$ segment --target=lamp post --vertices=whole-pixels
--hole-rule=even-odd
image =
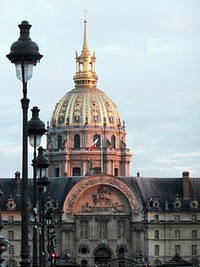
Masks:
[[[33,228],[33,241],[32,266],[34,267],[38,267],[38,242],[37,221],[37,171],[36,152],[36,148],[40,145],[42,136],[46,131],[44,122],[39,119],[39,111],[38,107],[34,106],[32,110],[32,116],[31,120],[28,121],[28,133],[30,145],[34,148],[32,164],[33,168],[33,219],[34,223]]]
[[[32,77],[32,73],[33,67],[43,56],[39,53],[39,48],[37,44],[31,40],[29,36],[29,32],[31,25],[27,21],[23,21],[19,26],[20,30],[20,36],[18,40],[11,45],[10,52],[7,57],[11,62],[15,64],[16,68],[16,73],[18,80],[22,81],[23,89],[23,97],[21,100],[22,109],[23,117],[23,126],[22,133],[23,131],[22,140],[22,172],[21,205],[22,203],[21,210],[21,250],[20,254],[21,258],[20,265],[23,267],[30,266],[31,263],[29,257],[30,255],[28,241],[29,236],[28,229],[29,222],[28,209],[28,163],[28,157],[27,136],[28,134],[27,119],[29,103],[29,99],[27,97],[27,81]]]
[[[48,168],[49,164],[48,160],[44,155],[43,153],[44,149],[40,146],[38,149],[38,155],[36,159],[37,168],[38,172],[38,178],[37,183],[39,191],[39,222],[40,226],[39,237],[39,265],[40,267],[44,267],[46,265],[45,262],[45,252],[46,254],[45,247],[44,228],[45,221],[44,220],[44,206],[45,202],[44,198],[44,194],[46,191],[48,184],[49,186],[50,181],[48,177],[46,175],[46,169]]]

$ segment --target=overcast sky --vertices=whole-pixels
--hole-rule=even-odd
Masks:
[[[50,119],[55,105],[63,95],[74,87],[73,78],[75,71],[75,51],[80,52],[82,48],[84,11],[87,10],[88,31],[89,45],[91,52],[96,51],[96,70],[99,78],[98,88],[105,92],[116,104],[126,125],[127,137],[127,144],[132,152],[131,175],[135,175],[139,171],[141,176],[154,177],[181,177],[183,171],[189,171],[191,177],[200,177],[200,0],[194,0],[72,0],[23,0],[17,1],[7,0],[0,3],[1,14],[0,19],[0,82],[1,92],[0,103],[1,107],[0,124],[0,177],[14,177],[15,171],[21,171],[22,113],[21,109],[22,87],[21,82],[16,78],[14,65],[10,63],[6,56],[10,51],[10,45],[19,38],[18,24],[27,19],[31,25],[31,38],[39,45],[40,53],[44,55],[39,64],[34,68],[33,78],[28,82],[28,97],[30,101],[30,108],[37,105],[40,109],[40,118],[46,122]],[[31,162],[33,151],[29,147],[29,176],[32,176]]]

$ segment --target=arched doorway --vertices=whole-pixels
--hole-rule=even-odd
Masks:
[[[98,248],[95,252],[94,257],[94,266],[102,267],[106,267],[108,262],[111,258],[111,252],[108,248],[104,247],[102,247]]]

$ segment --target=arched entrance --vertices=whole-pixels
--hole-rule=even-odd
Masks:
[[[101,247],[97,249],[94,254],[94,266],[105,267],[107,266],[108,262],[111,258],[111,251],[106,247]]]

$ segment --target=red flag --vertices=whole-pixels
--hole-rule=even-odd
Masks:
[[[94,142],[90,148],[90,151],[94,151],[93,150],[96,146],[99,139],[98,137]]]

